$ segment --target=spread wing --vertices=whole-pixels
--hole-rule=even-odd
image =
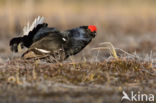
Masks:
[[[33,42],[35,42],[43,38],[44,37],[49,35],[50,34],[55,34],[60,33],[58,32],[60,31],[55,28],[50,28],[44,27],[39,30],[38,31],[34,36],[33,38]]]
[[[64,42],[62,38],[62,35],[60,33],[52,32],[48,31],[50,32],[45,32],[38,34],[34,40],[35,40],[33,44],[29,47],[28,51],[23,54],[22,57],[27,58],[44,58],[46,59],[50,57],[51,59],[49,60],[61,61],[65,59],[66,57],[64,53],[64,49],[63,46]]]

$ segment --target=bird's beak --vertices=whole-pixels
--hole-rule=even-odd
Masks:
[[[91,35],[93,38],[96,36],[96,32],[92,32]]]

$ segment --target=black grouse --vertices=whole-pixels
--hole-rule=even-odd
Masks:
[[[26,52],[23,53],[22,57],[27,58],[49,58],[53,60],[51,61],[62,61],[69,57],[69,56],[74,55],[80,52],[86,45],[92,41],[92,40],[96,35],[96,30],[97,32],[96,26],[92,25],[86,26],[82,26],[75,28],[69,30],[61,31],[55,28],[50,28],[47,23],[44,23],[44,18],[42,17],[38,17],[33,23],[30,27],[29,24],[23,29],[23,36],[19,37],[14,37],[16,38],[11,39],[10,43],[11,51],[15,52],[19,52],[19,48],[23,49],[24,47],[28,48]]]

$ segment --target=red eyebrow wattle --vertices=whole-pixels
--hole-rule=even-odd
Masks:
[[[92,25],[89,25],[88,28],[91,32],[97,31],[97,30],[96,26]]]

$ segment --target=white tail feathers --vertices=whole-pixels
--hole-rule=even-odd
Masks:
[[[27,24],[23,29],[23,35],[28,35],[30,31],[32,31],[37,25],[42,24],[43,24],[45,18],[43,17],[38,16],[34,21],[30,27],[29,21]]]

